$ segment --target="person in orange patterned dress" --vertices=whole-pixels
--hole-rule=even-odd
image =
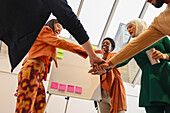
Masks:
[[[66,41],[58,38],[57,35],[59,35],[62,29],[62,27],[55,18],[51,20],[47,22],[47,23],[42,29],[33,45],[28,53],[28,54],[23,63],[23,65],[19,73],[18,78],[18,87],[16,108],[15,113],[43,113],[45,108],[46,102],[45,90],[43,84],[42,80],[46,80],[47,74],[49,71],[52,58],[53,59],[57,68],[56,49],[56,48],[60,48],[72,52],[81,56],[85,58],[88,56],[85,50],[80,46]]]

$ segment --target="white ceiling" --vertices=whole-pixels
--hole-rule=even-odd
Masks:
[[[166,8],[166,4],[161,8],[158,9],[151,5],[152,4],[145,3],[145,0],[68,0],[68,3],[72,8],[76,15],[79,9],[80,13],[79,18],[90,38],[91,44],[99,46],[100,42],[103,38],[108,37],[114,38],[118,28],[119,24],[122,23],[126,24],[129,21],[133,19],[142,18],[146,21],[148,26],[149,26],[152,21],[154,18],[156,16]],[[65,30],[63,30],[60,35],[61,36],[66,38],[70,38],[70,34]],[[144,5],[147,8],[146,13],[143,9]],[[52,14],[49,19],[53,18]],[[144,14],[141,17],[140,14]],[[81,7],[79,8],[82,4],[82,9]]]

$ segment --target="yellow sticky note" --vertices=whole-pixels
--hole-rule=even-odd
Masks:
[[[58,54],[59,53],[63,54],[64,52],[64,50],[59,48],[58,50]]]
[[[61,59],[59,60],[63,59],[63,55],[59,54],[57,54],[57,59]]]
[[[59,38],[65,40],[67,39],[64,38]]]
[[[92,45],[92,47],[95,51],[97,48],[97,47]]]

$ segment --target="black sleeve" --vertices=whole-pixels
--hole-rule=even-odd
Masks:
[[[72,36],[73,34],[73,37],[77,40],[79,44],[83,44],[90,39],[89,38],[89,37],[86,32],[84,28],[80,22],[80,21],[74,13],[71,8],[68,4],[66,0],[47,0],[45,1],[52,12],[54,16],[56,16],[60,24],[69,31]]]

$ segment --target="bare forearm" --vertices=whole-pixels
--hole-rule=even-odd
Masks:
[[[105,61],[98,57],[95,53],[93,49],[89,40],[83,44],[82,45],[83,47],[86,51],[89,56],[90,60],[90,64],[93,66],[95,64],[99,64],[103,62],[105,62]]]
[[[83,44],[82,45],[83,47],[86,51],[90,58],[91,57],[95,57],[96,55],[94,52],[94,51],[91,44],[89,40]]]

